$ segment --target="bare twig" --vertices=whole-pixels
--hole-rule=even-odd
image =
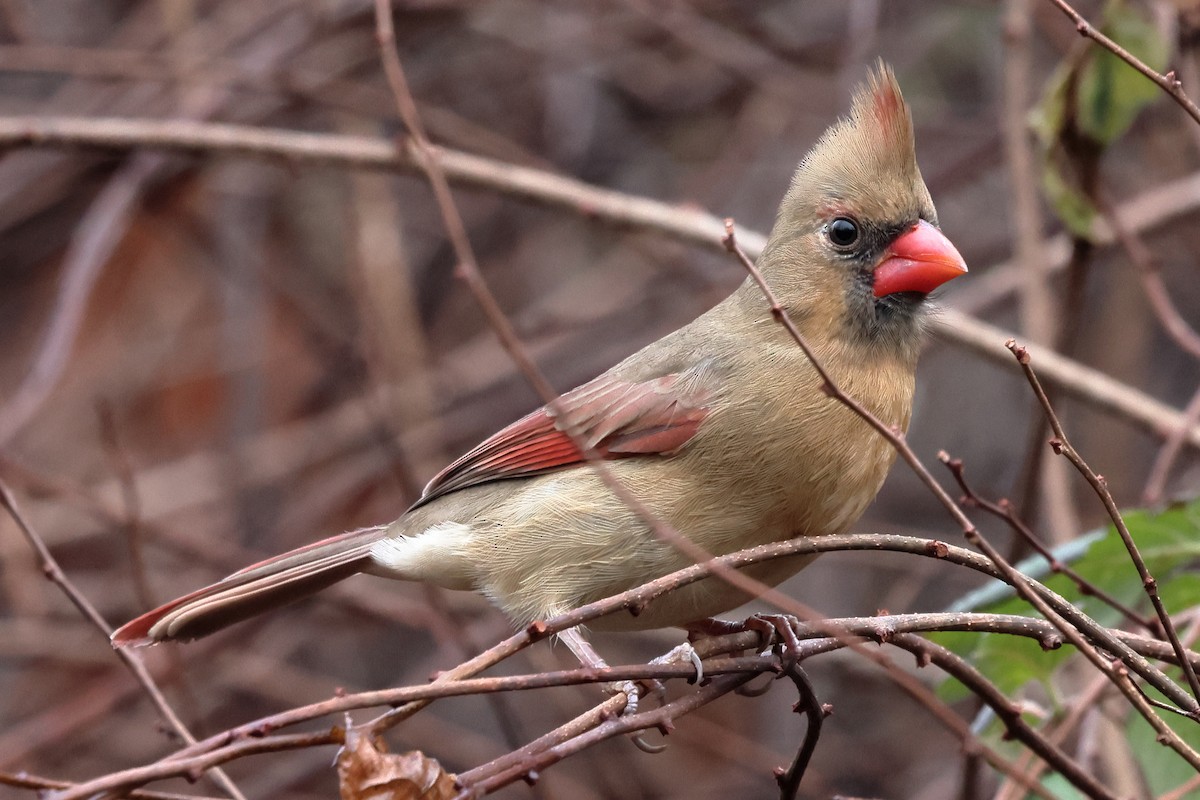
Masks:
[[[188,757],[167,759],[145,766],[112,773],[95,780],[45,794],[45,800],[83,800],[102,792],[124,792],[155,780],[179,776],[192,776],[216,769],[219,765],[250,755],[342,743],[342,730],[336,729],[328,733],[275,735],[242,740],[214,750]]]
[[[358,708],[413,703],[434,698],[544,686],[605,681],[620,677],[691,677],[693,669],[686,665],[637,665],[600,671],[589,669],[464,681],[438,681],[425,685],[344,695],[249,722],[184,748],[172,755],[167,761],[194,766],[193,758],[245,740],[257,738],[285,727]],[[740,568],[772,558],[846,550],[902,552],[962,565],[999,579],[1003,573],[985,557],[941,542],[904,536],[871,534],[844,534],[765,545],[720,558],[726,566]],[[933,630],[960,630],[1007,633],[1033,637],[1050,649],[1062,641],[1051,624],[1032,618],[979,614],[913,615],[872,617],[829,621],[852,635],[884,643],[902,633]],[[535,631],[523,631],[508,638],[462,666],[469,669],[480,670],[553,633],[623,609],[644,607],[660,595],[712,574],[711,563],[690,567],[616,596],[588,605],[547,621]],[[122,777],[106,776],[79,786],[79,795],[125,786],[155,780],[171,772],[155,765],[149,772],[123,773]],[[1174,661],[1171,649],[1164,643],[1115,631],[1107,637],[1134,652]],[[836,649],[844,644],[823,634],[823,625],[799,624],[794,631],[801,637],[822,637],[821,650]],[[728,668],[762,670],[779,663],[774,658],[756,662],[705,662],[716,673]],[[1029,582],[1059,613],[1069,613],[1071,605],[1034,581]],[[736,647],[755,646],[757,633],[739,634],[720,646]],[[1142,661],[1126,657],[1128,665],[1145,676]],[[970,748],[983,747],[968,731],[964,738]],[[696,649],[718,645],[710,640],[701,640]],[[1194,664],[1200,662],[1200,654],[1188,653]],[[1001,769],[1006,762],[993,754],[994,761]],[[334,739],[313,739],[313,744],[330,743]],[[290,749],[292,740],[282,740]],[[1007,774],[1020,775],[1009,768]]]
[[[108,640],[112,630],[94,606],[74,585],[63,571],[41,537],[24,517],[6,483],[0,480],[0,503],[15,521],[37,555],[46,578],[59,587],[85,618]],[[161,716],[181,739],[190,744],[195,744],[196,740],[182,721],[178,717],[139,658],[125,649],[116,649],[116,654],[133,674]],[[245,800],[242,794],[222,770],[214,770],[214,780],[236,800]]]
[[[1200,389],[1197,389],[1185,410],[1183,423],[1171,432],[1166,442],[1160,448],[1151,467],[1143,493],[1143,500],[1148,506],[1161,502],[1170,472],[1182,451],[1188,429],[1200,423]]]
[[[1010,735],[1024,743],[1090,798],[1113,798],[1118,797],[1097,781],[1095,777],[1073,759],[1065,756],[1062,750],[1024,720],[1019,707],[1010,700],[976,668],[949,650],[913,634],[900,634],[890,643],[909,650],[917,656],[919,664],[932,662],[952,676],[993,709]]]
[[[536,778],[537,772],[565,758],[607,739],[629,733],[654,728],[668,730],[670,721],[686,714],[734,690],[752,679],[753,675],[731,675],[717,678],[707,685],[658,708],[608,719],[587,731],[562,743],[542,750],[524,762],[516,764],[507,770],[467,785],[463,775],[459,777],[467,789],[459,798],[479,796],[521,779]]]
[[[910,448],[900,430],[884,424],[853,398],[841,391],[814,359],[811,350],[765,282],[756,267],[734,242],[732,221],[726,221],[726,243],[730,251],[736,254],[768,299],[773,313],[808,357],[824,381],[823,390],[856,413],[890,443],[960,526],[967,540],[982,550],[991,559],[1010,585],[1061,631],[1065,637],[1091,661],[1102,674],[1108,675],[1123,692],[1135,692],[1116,679],[1111,663],[1085,638],[1083,632],[1094,642],[1104,635],[1105,629],[1082,612],[1066,614],[1052,607],[1033,585],[1032,580],[1017,571],[981,534]],[[1159,672],[1171,690],[1170,697],[1190,714],[1200,714],[1200,703],[1195,695],[1190,696]],[[1182,749],[1178,752],[1190,761],[1190,749]],[[1175,641],[1173,645],[1180,653],[1183,649]],[[1151,709],[1144,709],[1150,716],[1157,717]],[[1190,671],[1190,664],[1184,667]]]
[[[0,785],[6,785],[19,788],[44,790],[51,789],[66,789],[74,785],[67,781],[56,780],[42,777],[23,772],[19,774],[0,772]],[[127,795],[135,800],[216,800],[212,798],[193,794],[185,794],[140,790],[134,790]]]
[[[447,233],[458,261],[454,275],[465,283],[504,348],[519,370],[551,411],[557,409],[559,395],[535,364],[482,276],[461,215],[454,201],[441,160],[441,153],[428,141],[396,50],[390,0],[375,0],[376,33],[386,77],[394,95],[401,116],[409,130],[420,167],[430,182]],[[656,537],[668,543],[697,563],[711,561],[712,555],[657,517],[613,475],[601,458],[569,421],[571,415],[555,414],[556,418],[564,421],[564,431],[598,477],[613,494],[638,515]],[[732,570],[718,567],[714,572],[724,581],[750,594],[765,597],[768,602],[787,602],[786,598],[760,582]],[[375,732],[410,715],[414,709],[408,708],[386,716],[370,725]]]
[[[1200,124],[1200,108],[1185,93],[1174,71],[1165,74],[1160,74],[1094,27],[1065,0],[1049,0],[1052,4],[1058,7],[1075,24],[1077,32],[1082,36],[1093,40],[1155,83],[1176,101],[1196,122]]]
[[[1034,392],[1041,404],[1055,435],[1050,444],[1054,452],[1067,458],[1085,478],[1102,502],[1127,550],[1160,622],[1172,647],[1180,657],[1183,671],[1194,698],[1200,699],[1200,682],[1192,665],[1181,657],[1184,650],[1172,621],[1163,604],[1157,588],[1157,582],[1150,573],[1103,478],[1093,471],[1071,444],[1033,369],[1028,351],[1011,340],[1006,345],[1020,364]],[[1200,719],[1200,710],[1193,703],[1184,706],[1194,718]]]
[[[130,161],[116,173],[92,203],[73,236],[62,267],[63,278],[54,308],[33,359],[28,375],[6,399],[0,409],[0,446],[5,445],[33,418],[62,376],[84,317],[88,299],[97,279],[125,232],[146,184],[162,167],[164,157],[160,154],[142,154]]]
[[[807,728],[803,739],[791,766],[785,771],[781,770],[777,771],[777,780],[780,787],[782,800],[790,800],[797,795],[802,780],[818,742],[823,721],[830,712],[829,708],[819,702],[814,688],[806,673],[796,664],[791,664],[784,673],[795,683],[800,699],[793,709],[806,715]]]
[[[1187,781],[1174,789],[1159,796],[1156,800],[1184,800],[1192,795],[1196,790],[1200,789],[1200,774],[1197,774]]]
[[[311,133],[184,120],[147,120],[53,117],[0,117],[0,146],[84,146],[123,149],[145,147],[205,153],[222,152],[371,169],[418,170],[421,160],[411,138],[393,141],[370,137]],[[709,213],[601,188],[541,170],[509,164],[444,148],[434,148],[446,176],[462,184],[484,188],[570,210],[618,225],[651,229],[688,242],[712,248],[722,248],[723,222]],[[1104,411],[1119,415],[1163,438],[1182,423],[1182,414],[1140,391],[1074,361],[1048,352],[1041,356],[1043,376],[1066,393]],[[934,330],[940,338],[968,348],[998,364],[1011,365],[1011,359],[998,344],[1013,335],[954,309],[944,309]],[[1142,209],[1130,227],[1149,226],[1167,215],[1200,205],[1200,175],[1162,188],[1173,200],[1169,202],[1157,195],[1133,201]],[[766,237],[753,231],[741,230],[738,235],[745,250],[752,255],[760,252]],[[1190,426],[1186,442],[1200,448],[1200,425]],[[1007,280],[1001,290],[1008,293],[1020,283]]]
[[[1118,242],[1134,266],[1140,282],[1153,311],[1163,328],[1179,347],[1196,359],[1200,359],[1200,335],[1178,311],[1163,280],[1160,267],[1154,255],[1137,234],[1126,225],[1119,211],[1098,191],[1093,199],[1116,236]]]
[[[403,119],[411,134],[419,165],[429,180],[458,261],[455,274],[465,282],[513,361],[549,408],[555,409],[558,395],[533,362],[481,275],[462,219],[454,202],[441,161],[442,155],[427,139],[395,49],[390,0],[376,0],[375,14],[383,64]],[[715,576],[746,593],[810,621],[818,616],[781,592],[729,567],[650,512],[644,504],[614,477],[603,461],[570,424],[564,430],[609,491],[637,514],[655,536],[673,547],[696,563],[711,563]],[[882,667],[893,681],[955,731],[957,717],[925,687],[897,668],[883,654],[864,650],[848,638],[846,644]],[[377,732],[406,718],[419,708],[416,704],[387,714],[368,725]],[[840,637],[845,635],[836,629],[829,629],[828,635]],[[732,222],[726,222],[727,236],[732,237]],[[453,671],[443,676],[447,680],[454,679]]]
[[[1077,586],[1081,594],[1095,597],[1116,610],[1129,621],[1147,630],[1158,630],[1158,626],[1151,620],[1124,604],[1100,587],[1085,579],[1069,565],[1058,559],[1053,553],[1017,514],[1011,503],[1005,498],[996,503],[981,496],[966,482],[964,465],[960,459],[954,459],[942,450],[937,456],[947,467],[964,493],[963,504],[978,507],[1003,521],[1040,555],[1047,561],[1051,572],[1064,575]]]
[[[1039,371],[1046,376],[1048,366],[1053,373],[1053,384],[1064,393],[1093,407],[1117,413],[1163,439],[1182,425],[1186,428],[1186,443],[1200,449],[1200,426],[1187,427],[1183,413],[1128,385],[1114,380],[1100,372],[1051,350],[1039,350]],[[996,364],[1013,361],[1002,343],[1014,337],[1003,329],[961,313],[952,308],[943,308],[935,319],[934,332],[949,341],[964,346]]]
[[[1068,736],[1072,734],[1089,713],[1097,711],[1097,705],[1104,694],[1112,685],[1106,676],[1097,676],[1071,704],[1067,716],[1048,733],[1047,737],[1051,744],[1060,748]],[[1024,788],[1007,779],[997,791],[994,800],[1020,800],[1024,795]],[[1023,773],[1034,779],[1039,779],[1044,769],[1044,762],[1031,765],[1028,771],[1022,769]],[[1028,758],[1031,763],[1034,756],[1031,750]]]

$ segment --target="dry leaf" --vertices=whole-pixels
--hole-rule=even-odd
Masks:
[[[349,731],[346,742],[337,759],[341,800],[449,800],[458,794],[454,776],[444,771],[439,762],[418,751],[396,754],[388,754],[375,745],[369,737]]]

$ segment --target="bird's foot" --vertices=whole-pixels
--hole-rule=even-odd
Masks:
[[[628,680],[610,683],[605,686],[605,691],[613,696],[624,694],[626,698],[626,703],[619,716],[627,716],[637,713],[640,697],[642,691],[637,682]]]
[[[687,681],[691,684],[698,685],[704,678],[704,671],[702,662],[691,642],[685,642],[667,653],[648,662],[654,665],[667,665],[689,663],[695,668],[695,675]]]
[[[702,636],[716,636],[747,632],[757,633],[760,638],[760,649],[765,652],[777,644],[781,647],[784,670],[798,662],[801,652],[801,644],[796,632],[798,621],[794,616],[781,614],[755,614],[741,621],[730,621],[713,618],[703,619],[688,625],[689,639],[693,641]]]
[[[784,671],[788,670],[800,660],[802,647],[796,631],[799,622],[795,616],[783,614],[755,614],[743,621],[744,629],[758,632],[761,638],[761,647],[764,652],[778,644],[780,648]]]

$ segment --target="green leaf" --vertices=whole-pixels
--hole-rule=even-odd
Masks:
[[[1048,81],[1040,102],[1029,113],[1029,125],[1040,143],[1041,171],[1043,191],[1051,208],[1073,235],[1090,239],[1092,223],[1099,211],[1084,194],[1077,189],[1066,165],[1067,157],[1062,150],[1061,141],[1068,126],[1075,116],[1074,107],[1069,102],[1079,60],[1074,59],[1059,66]]]
[[[1029,123],[1040,144],[1042,188],[1051,208],[1074,236],[1093,241],[1093,223],[1099,211],[1080,185],[1080,165],[1087,162],[1090,170],[1105,148],[1125,134],[1144,108],[1161,94],[1160,88],[1107,49],[1091,43],[1086,47],[1072,52],[1056,70],[1047,83],[1040,102],[1031,110]],[[1101,31],[1157,72],[1163,71],[1169,59],[1169,45],[1139,11],[1120,0],[1113,0],[1106,6]]]
[[[1052,795],[1061,800],[1087,800],[1087,796],[1068,781],[1065,777],[1058,773],[1052,772],[1045,777],[1041,783]]]
[[[1092,224],[1098,214],[1096,206],[1082,193],[1066,180],[1056,163],[1050,158],[1044,162],[1043,177],[1043,189],[1052,208],[1063,223],[1073,235],[1090,241],[1093,237]]]
[[[1093,47],[1080,76],[1076,96],[1076,113],[1080,130],[1099,142],[1106,145],[1121,137],[1129,128],[1142,110],[1161,95],[1161,89],[1112,52],[1102,47]],[[1105,10],[1101,31],[1152,69],[1161,73],[1166,66],[1169,54],[1168,46],[1153,26],[1142,17],[1139,11],[1123,2],[1109,2]]]
[[[1138,714],[1132,712],[1126,725],[1126,736],[1133,754],[1139,764],[1152,796],[1159,796],[1195,777],[1196,772],[1178,753],[1158,741],[1156,731]],[[1159,714],[1172,729],[1193,749],[1200,749],[1200,727],[1194,721],[1168,713]],[[1156,692],[1150,689],[1147,693],[1159,700],[1164,699]]]
[[[1159,512],[1129,510],[1122,516],[1149,569],[1159,583],[1159,593],[1169,611],[1175,613],[1200,604],[1200,575],[1195,568],[1200,559],[1200,499]],[[1043,651],[1037,642],[1019,637],[994,634],[939,633],[935,640],[972,662],[1008,694],[1034,681],[1043,684],[1053,697],[1051,681],[1054,672],[1075,649],[1067,645],[1050,652]],[[1073,553],[1070,564],[1085,580],[1139,611],[1149,607],[1141,581],[1125,546],[1112,525],[1102,537],[1095,537],[1081,549],[1076,543],[1057,550],[1059,558],[1068,559],[1067,552]],[[1073,581],[1061,575],[1051,575],[1042,582],[1104,625],[1111,626],[1121,622],[1121,614],[1097,598],[1084,595]],[[1029,604],[1015,596],[1011,589],[1000,599],[987,603],[955,603],[954,610],[974,610],[1031,616],[1035,613]],[[964,695],[960,688],[940,690],[944,697],[955,699]],[[1024,572],[1032,571],[1033,560],[1021,563]],[[981,591],[972,596],[984,596],[992,593]]]

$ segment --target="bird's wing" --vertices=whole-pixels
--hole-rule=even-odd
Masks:
[[[528,477],[583,462],[586,458],[566,431],[570,431],[602,458],[608,459],[641,455],[670,455],[681,449],[697,432],[709,412],[711,374],[703,365],[643,381],[625,381],[604,375],[559,397],[554,410],[543,406],[495,434],[439,472],[426,487],[416,507],[450,492],[490,481]]]

